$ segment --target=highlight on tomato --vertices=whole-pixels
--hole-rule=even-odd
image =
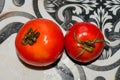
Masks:
[[[97,58],[99,55],[100,57],[100,55],[104,48],[104,44],[105,42],[104,37],[101,31],[98,27],[91,23],[87,22],[78,22],[74,24],[68,31],[65,36],[65,46],[66,52],[70,57],[71,58],[76,61],[79,62],[83,63],[87,63],[91,62]]]
[[[59,59],[62,54],[62,53],[64,46],[64,36],[59,26],[52,21],[47,19],[39,18],[35,19],[33,19],[29,21],[24,25],[21,28],[17,34],[15,40],[15,45],[17,54],[20,59],[24,62],[30,65],[37,66],[47,66],[53,63]]]

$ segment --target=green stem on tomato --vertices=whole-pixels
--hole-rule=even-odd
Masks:
[[[40,34],[40,32],[32,31],[34,30],[30,27],[27,32],[24,36],[24,37],[21,43],[24,45],[29,44],[29,45],[33,45],[36,41]]]
[[[105,40],[101,39],[97,39],[98,37],[98,33],[95,40],[90,40],[82,41],[77,39],[76,34],[76,28],[74,31],[74,40],[78,43],[82,45],[83,46],[79,46],[77,47],[82,48],[81,52],[75,57],[77,58],[83,54],[84,54],[85,51],[87,51],[91,53],[94,51],[95,45],[96,43],[103,42],[107,42]]]

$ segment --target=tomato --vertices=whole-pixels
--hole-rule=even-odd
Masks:
[[[64,36],[61,30],[58,25],[53,22],[53,21],[46,19],[40,18],[36,18],[38,19],[34,19],[29,21],[24,25],[21,28],[17,34],[15,39],[15,43],[16,51],[20,59],[26,63],[34,66],[47,66],[53,63],[58,59],[59,59],[62,54],[62,53],[64,46]]]
[[[104,47],[104,43],[105,43],[104,37],[100,29],[96,26],[91,23],[87,22],[78,22],[74,24],[68,31],[65,36],[65,48],[68,55],[74,60],[78,62],[85,63],[91,62],[97,58],[101,53]]]

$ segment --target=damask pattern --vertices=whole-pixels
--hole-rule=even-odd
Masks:
[[[28,0],[11,0],[7,1],[3,0],[0,0],[0,25],[1,23],[0,30],[0,47],[6,45],[5,41],[10,38],[10,36],[18,32],[18,31],[24,23],[31,19],[38,18],[47,18],[52,20],[59,24],[61,28],[65,32],[76,22],[80,22],[84,21],[89,22],[98,26],[101,30],[104,35],[105,39],[105,40],[110,43],[105,44],[105,47],[100,57],[95,61],[89,64],[79,64],[70,60],[65,54],[64,56],[54,67],[57,72],[60,76],[62,80],[114,80],[120,80],[120,72],[119,68],[120,62],[120,53],[119,55],[120,49],[120,1],[118,0]],[[2,51],[0,48],[0,55],[3,55],[1,51]],[[10,9],[10,7],[13,7],[13,8]],[[53,76],[57,78],[58,77]],[[112,76],[107,76],[110,75]],[[10,2],[10,6],[9,5]]]

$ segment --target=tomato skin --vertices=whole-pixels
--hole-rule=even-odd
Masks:
[[[36,18],[38,19],[34,19],[27,22],[19,31],[16,37],[15,41],[15,45],[17,53],[20,59],[26,63],[34,66],[46,66],[51,64],[55,62],[62,54],[62,53],[64,46],[64,37],[62,32],[58,25],[57,25],[53,22],[50,20],[45,19],[41,18]],[[36,42],[32,45],[26,44],[28,45],[24,45],[21,43],[25,35],[30,27],[35,31],[41,32],[40,33],[39,37],[38,37]]]
[[[104,47],[104,41],[102,42],[96,42],[95,44],[94,51],[90,52],[86,50],[85,50],[83,54],[76,58],[77,55],[81,53],[79,52],[81,52],[83,48],[80,48],[84,45],[79,43],[74,39],[74,33],[76,33],[76,38],[79,40],[83,41],[83,42],[87,40],[93,40],[97,39],[104,40],[104,37],[102,33],[98,27],[88,22],[78,22],[74,24],[68,31],[65,36],[65,48],[67,52],[67,53],[72,59],[82,63],[87,63],[92,61],[96,59],[101,53]]]

